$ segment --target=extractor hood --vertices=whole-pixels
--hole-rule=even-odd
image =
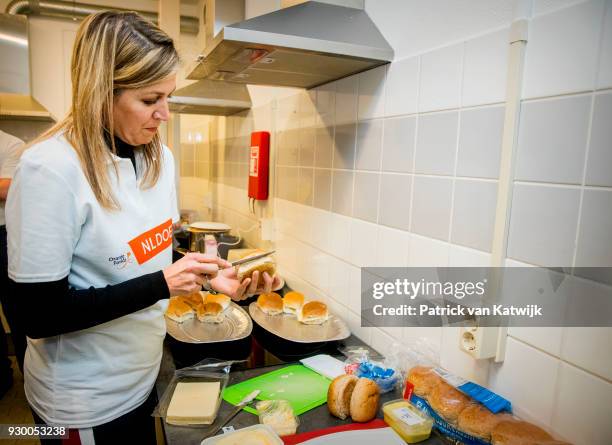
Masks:
[[[37,101],[32,96],[30,90],[30,76],[27,20],[25,16],[8,14],[0,14],[0,58],[3,62],[0,66],[0,119],[19,119],[53,121],[51,114]]]
[[[234,114],[251,108],[251,100],[246,85],[237,84],[208,80],[201,80],[185,87],[176,90],[169,100],[171,111],[179,113],[194,114],[219,115],[225,116]]]
[[[359,4],[364,2],[329,1],[310,1],[223,27],[207,46],[188,76],[189,79],[221,80],[235,83],[310,88],[388,63],[393,59],[393,50],[363,9],[328,3]]]

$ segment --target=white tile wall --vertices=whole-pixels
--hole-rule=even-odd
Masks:
[[[452,199],[452,180],[441,177],[436,177],[416,176],[414,179],[414,185],[411,230],[415,233],[429,237],[448,241],[450,223]]]
[[[492,365],[489,380],[489,384],[493,390],[512,401],[515,413],[525,417],[529,420],[533,420],[543,425],[550,425],[552,419],[557,387],[557,382],[559,371],[559,361],[553,357],[542,353],[531,347],[509,336],[506,343],[506,354],[504,363]]]
[[[597,81],[597,88],[608,88],[612,87],[612,6],[608,0],[606,3],[606,13],[604,21],[604,27],[602,39],[602,45],[600,50],[599,69]]]
[[[566,97],[523,104],[520,123],[518,151],[516,157],[515,179],[522,180],[575,184],[581,183],[583,172],[587,141],[587,135],[591,104],[591,95]]]
[[[463,44],[459,44],[433,51],[421,56],[419,102],[419,111],[422,112],[455,108],[459,106],[460,100],[462,67],[463,49]]]
[[[379,267],[404,267],[408,265],[408,261],[409,243],[410,237],[409,233],[401,230],[394,229],[379,225],[376,249],[376,265]]]
[[[509,44],[509,30],[505,29],[466,42],[463,73],[462,106],[468,106],[504,102],[506,94],[507,61]]]
[[[508,244],[508,257],[537,265],[560,267],[572,265],[579,204],[580,192],[578,188],[544,186],[538,185],[515,184],[511,212],[511,223]]]
[[[402,117],[400,118],[386,119],[384,122],[384,131],[382,155],[382,170],[393,172],[413,172],[416,124],[416,117]]]
[[[561,350],[561,358],[567,362],[575,364],[580,367],[609,381],[612,381],[612,354],[602,352],[607,351],[612,343],[612,329],[605,328],[567,327],[563,329],[563,342]]]
[[[376,256],[375,258],[377,242],[377,225],[369,222],[353,219],[351,225],[351,235],[350,262],[359,267],[375,266]]]
[[[595,95],[587,165],[586,180],[586,184],[600,186],[612,186],[612,177],[609,166],[612,165],[612,151],[610,148],[610,141],[612,141],[612,127],[609,122],[612,122],[612,94],[607,93]]]
[[[357,118],[358,84],[358,76],[351,76],[336,82],[335,107],[335,124],[341,124],[356,122]]]
[[[457,179],[455,184],[452,223],[451,242],[483,251],[491,252],[497,195],[497,182],[487,181]]]
[[[366,71],[358,75],[359,80],[358,115],[359,120],[369,119],[383,117],[385,113],[385,81],[387,66],[382,64],[382,66]]]
[[[452,175],[454,171],[457,142],[458,120],[458,112],[443,112],[419,117],[415,158],[415,172],[427,174],[448,175]]]
[[[576,266],[583,267],[612,267],[612,237],[610,236],[612,225],[612,189],[589,189],[584,191],[582,210],[576,257]]]
[[[527,98],[547,96],[589,90],[593,89],[596,73],[602,18],[604,11],[604,0],[594,0],[534,18],[530,24],[523,87],[523,97]]]
[[[505,107],[484,107],[466,110],[461,112],[457,166],[457,175],[468,177],[497,178],[499,174],[499,168]]]
[[[314,163],[312,206],[275,198],[273,215],[278,229],[276,246],[281,269],[290,284],[328,302],[332,310],[343,315],[354,334],[383,351],[398,338],[406,344],[425,337],[444,367],[481,382],[488,384],[511,399],[518,414],[579,445],[603,444],[610,427],[599,417],[610,405],[611,355],[598,353],[610,345],[610,329],[510,329],[504,363],[490,366],[473,360],[457,348],[457,330],[442,328],[377,328],[360,326],[360,265],[399,266],[485,266],[491,263],[490,246],[491,209],[494,204],[504,113],[507,23],[471,39],[455,39],[446,46],[366,72],[267,104],[239,117],[227,119],[228,134],[247,135],[251,128],[274,129],[287,137],[283,144],[288,147],[289,171],[304,179]],[[517,168],[508,244],[508,256],[530,264],[563,265],[589,260],[608,261],[607,228],[610,224],[608,177],[610,91],[590,92],[596,85],[612,87],[610,44],[610,3],[598,1],[558,3],[536,1],[537,15],[532,23],[527,60],[520,144],[529,143],[527,167]],[[245,189],[219,184],[217,213],[235,226],[250,227],[254,221],[245,204]],[[367,194],[369,203],[363,208],[360,201],[361,176],[380,177],[380,194]],[[608,311],[602,293],[581,290],[589,303]],[[241,152],[231,151],[236,158],[226,171],[241,175]],[[247,236],[248,243],[261,243],[257,236]],[[223,135],[224,119],[218,119],[219,135]],[[307,150],[315,137],[314,158]],[[523,144],[516,160],[526,159]],[[293,198],[300,197],[299,180]],[[323,128],[323,133],[309,130],[313,126]],[[592,96],[594,102],[592,123],[590,117]],[[375,207],[378,223],[371,219]],[[558,94],[562,97],[532,99]]]
[[[415,57],[394,62],[389,65],[387,76],[386,89],[385,116],[390,116],[410,114],[416,113],[418,109],[418,86],[419,58]]]
[[[612,405],[612,384],[604,381],[566,363],[560,363],[559,380],[557,390],[557,396],[552,418],[552,428],[559,434],[577,445],[608,445],[612,437],[612,422],[610,422],[609,410]]]

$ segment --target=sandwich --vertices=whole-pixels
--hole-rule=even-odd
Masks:
[[[221,304],[214,302],[206,302],[199,306],[197,310],[197,317],[199,321],[206,323],[223,323],[225,316]]]
[[[542,429],[530,423],[514,419],[508,419],[497,424],[492,431],[491,436],[493,445],[507,445],[530,444],[539,444],[554,443],[552,436]]]
[[[170,298],[166,314],[171,320],[181,323],[187,320],[194,318],[194,311],[192,307],[186,303],[179,296]]]
[[[203,298],[202,293],[198,291],[191,294],[180,296],[178,298],[190,306],[195,310],[203,303]]]
[[[264,293],[259,296],[257,300],[257,307],[263,312],[268,315],[277,315],[283,313],[283,303],[282,299],[279,294],[273,292],[268,293]]]
[[[223,311],[227,310],[229,307],[231,302],[231,298],[224,294],[207,294],[204,298],[204,303],[217,303],[221,305]]]
[[[301,307],[304,303],[304,295],[298,292],[294,291],[290,291],[284,295],[283,300],[283,312],[288,314],[297,315],[297,312]]]
[[[460,413],[471,403],[470,398],[454,387],[442,381],[440,384],[434,387],[428,399],[431,407],[435,410],[437,414],[453,425],[456,425]]]
[[[301,306],[297,313],[298,321],[305,324],[321,324],[328,320],[328,311],[327,306],[325,303],[318,301],[311,301]]]
[[[328,387],[327,402],[329,412],[333,415],[343,420],[347,418],[350,414],[350,403],[352,394],[356,384],[359,379],[353,375],[345,375],[347,374],[336,377]]]
[[[414,394],[420,397],[428,397],[434,387],[438,385],[443,381],[441,377],[432,370],[434,368],[422,366],[414,366],[409,372],[407,379],[414,387]]]
[[[252,274],[256,271],[259,271],[259,276],[257,286],[258,289],[264,285],[263,272],[267,272],[272,277],[276,271],[276,264],[272,256],[267,256],[256,260],[235,266],[237,277],[240,282],[247,278],[252,278]],[[256,250],[243,257],[247,258],[265,253],[261,250]]]
[[[487,442],[491,442],[491,434],[494,428],[502,421],[511,419],[510,414],[504,413],[494,414],[486,408],[480,404],[474,403],[465,408],[459,415],[458,420],[458,426],[460,430],[464,432],[480,438]]]

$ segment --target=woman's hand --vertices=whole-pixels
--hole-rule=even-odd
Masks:
[[[230,263],[220,258],[207,256],[200,253],[188,253],[182,258],[163,270],[164,276],[170,292],[170,296],[189,294],[201,290],[202,286],[206,281],[216,277],[220,269],[228,267],[233,270]]]
[[[252,278],[247,278],[239,283],[235,268],[230,268],[221,270],[217,276],[210,281],[211,286],[217,291],[225,294],[231,297],[235,301],[243,300],[259,293],[267,293],[280,284],[280,278],[277,276],[272,277],[266,272],[263,273],[263,286],[257,289],[257,284],[259,281],[259,272],[255,271],[252,275]]]

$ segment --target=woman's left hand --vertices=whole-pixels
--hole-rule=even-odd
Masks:
[[[209,281],[214,290],[226,294],[235,301],[243,300],[257,294],[270,292],[281,284],[280,278],[277,276],[272,277],[266,272],[263,273],[263,287],[256,288],[259,281],[259,272],[255,271],[251,278],[247,278],[241,282],[238,280],[235,267],[228,268],[220,270],[217,276]]]

